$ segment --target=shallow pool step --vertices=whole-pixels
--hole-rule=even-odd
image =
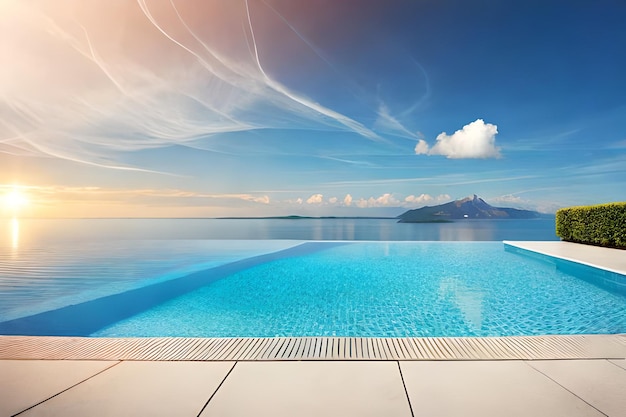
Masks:
[[[0,359],[104,360],[225,361],[324,360],[495,360],[572,359],[626,359],[626,335],[573,335],[569,336],[533,336],[478,338],[345,338],[341,337],[247,338],[104,338],[25,336],[0,336]]]

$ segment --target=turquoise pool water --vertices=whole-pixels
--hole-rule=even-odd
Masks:
[[[418,336],[497,336],[551,334],[626,333],[626,297],[603,289],[591,283],[560,271],[552,264],[505,251],[500,242],[452,243],[448,242],[412,243],[371,242],[336,245],[304,255],[279,259],[250,267],[95,332],[92,336],[249,336],[259,337],[282,336],[384,336],[395,337]]]
[[[209,337],[336,336],[389,337],[426,336],[492,336],[558,334],[626,333],[626,296],[601,287],[583,268],[580,276],[570,267],[563,273],[554,262],[505,251],[502,242],[420,242],[161,241],[130,244],[121,249],[118,242],[83,250],[83,261],[73,258],[73,263],[57,259],[53,269],[40,264],[39,279],[30,279],[30,284],[22,284],[22,304],[36,298],[39,307],[33,310],[7,308],[8,286],[0,292],[0,306],[4,306],[4,317],[0,316],[0,334],[41,334],[107,337],[164,336]],[[47,282],[42,277],[54,271],[73,272],[72,278]],[[0,279],[0,289],[7,283]]]

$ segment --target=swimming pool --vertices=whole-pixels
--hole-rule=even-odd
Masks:
[[[0,325],[0,334],[54,334],[105,337],[155,336],[222,337],[325,336],[396,337],[441,336],[495,336],[557,334],[626,333],[626,296],[576,276],[575,268],[565,273],[546,260],[506,251],[501,242],[283,242],[278,246],[267,245],[270,241],[238,242],[248,249],[233,256],[233,251],[222,251],[225,258],[208,265],[200,242],[192,251],[180,249],[187,243],[168,241],[158,245],[157,255],[185,259],[185,273],[164,277],[152,269],[129,286],[112,291],[104,284],[91,289],[87,300],[46,311],[3,321]],[[81,290],[72,295],[65,294],[65,300],[82,299]],[[93,298],[100,290],[104,296]],[[83,288],[87,282],[78,280]]]

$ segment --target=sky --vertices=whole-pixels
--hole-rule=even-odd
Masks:
[[[476,194],[495,206],[525,208],[553,214],[560,207],[626,201],[626,3],[620,0],[544,0],[510,1],[488,0],[105,0],[0,0],[0,195],[7,195],[0,215],[30,217],[195,217],[299,215],[310,216],[395,216],[414,208],[435,205]]]

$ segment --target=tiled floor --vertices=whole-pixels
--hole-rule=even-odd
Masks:
[[[222,362],[44,361],[26,361],[4,360],[0,362],[0,415],[43,416],[224,416],[443,416],[568,416],[605,416],[622,417],[626,415],[626,360],[495,361],[324,361]]]

